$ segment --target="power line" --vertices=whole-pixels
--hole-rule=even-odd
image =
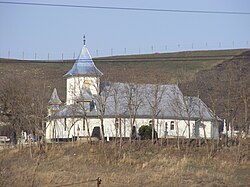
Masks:
[[[84,5],[64,4],[57,4],[43,3],[23,2],[12,2],[0,1],[0,4],[19,5],[34,6],[38,6],[57,7],[76,8],[96,9],[116,10],[133,11],[139,11],[156,12],[160,12],[179,13],[186,13],[205,14],[219,14],[238,15],[250,15],[250,12],[243,12],[223,11],[219,11],[199,10],[191,10],[171,9],[164,9],[150,8],[146,8],[126,7],[122,7],[106,6],[102,6]]]

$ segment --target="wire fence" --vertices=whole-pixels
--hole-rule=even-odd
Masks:
[[[244,49],[244,48],[248,49],[250,47],[250,43],[248,40],[244,42],[236,42],[234,41],[225,43],[219,42],[211,42],[197,43],[193,42],[193,43],[176,44],[156,45],[152,45],[145,47],[139,47],[135,48],[131,47],[116,48],[112,48],[90,50],[91,55],[95,58],[108,56],[131,55],[149,54],[160,53],[164,53],[177,52],[186,51],[209,50],[213,50],[236,49]],[[14,50],[8,49],[10,50],[0,50],[0,58],[10,59],[29,60],[48,60],[46,61],[57,60],[62,61],[71,59],[75,59],[79,56],[79,52],[49,52],[23,51]]]

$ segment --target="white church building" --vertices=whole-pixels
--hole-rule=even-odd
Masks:
[[[221,121],[208,107],[200,98],[184,96],[177,85],[147,84],[119,83],[100,82],[103,74],[95,65],[87,48],[84,40],[84,45],[79,55],[72,68],[64,76],[66,79],[66,101],[64,104],[59,98],[56,88],[54,90],[48,104],[48,115],[46,125],[46,137],[47,141],[59,140],[66,141],[72,139],[94,137],[100,138],[103,130],[104,138],[107,140],[117,137],[130,138],[128,137],[138,138],[138,130],[143,125],[152,125],[157,133],[158,138],[169,138],[176,137],[217,139],[219,136],[219,126],[221,126]]]

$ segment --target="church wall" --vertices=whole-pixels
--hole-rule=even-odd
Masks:
[[[75,77],[71,77],[67,78],[67,99],[66,104],[68,105],[73,104],[75,100],[79,97],[81,92],[80,92],[84,85],[87,88],[85,89],[90,89],[91,93],[94,95],[96,95],[98,92],[98,86],[99,78],[97,77],[81,77],[73,76]]]
[[[92,134],[94,127],[100,127],[100,119],[94,118],[89,118],[85,122],[85,127],[82,118],[68,118],[66,119],[59,119],[48,122],[49,126],[46,130],[46,139],[57,138],[72,138],[72,136],[77,137],[78,133],[80,137],[84,137],[88,136],[87,129],[87,122],[89,125],[90,136]],[[188,128],[187,121],[182,120],[164,119],[155,119],[155,130],[158,134],[158,138],[174,137],[178,136],[187,138],[189,137],[188,132]],[[120,137],[120,130],[119,125],[116,132],[115,122],[115,118],[104,118],[104,137]],[[122,137],[126,137],[129,138],[131,133],[130,120],[129,118],[121,118],[121,133]],[[151,119],[141,118],[136,118],[134,125],[136,129],[137,135],[139,128],[143,125],[149,125]],[[208,121],[204,121],[202,122],[205,126],[206,135],[207,139],[212,138],[212,129],[217,129],[216,127],[212,128],[212,122]],[[194,136],[194,130],[193,126],[195,123],[195,121],[190,121],[190,132],[191,138],[198,138]],[[199,127],[199,136],[204,139],[204,131],[202,127]],[[217,138],[218,135],[214,134],[214,138]]]

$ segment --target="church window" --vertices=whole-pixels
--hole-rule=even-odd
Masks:
[[[66,130],[67,126],[67,120],[68,119],[64,118],[64,129],[66,132],[67,128]]]
[[[152,120],[149,121],[149,126],[152,127]]]
[[[92,100],[90,103],[90,112],[94,110],[93,109],[95,108],[95,102]]]
[[[174,130],[174,121],[171,121],[170,126],[170,130]]]
[[[85,119],[83,119],[83,131],[85,131]]]

